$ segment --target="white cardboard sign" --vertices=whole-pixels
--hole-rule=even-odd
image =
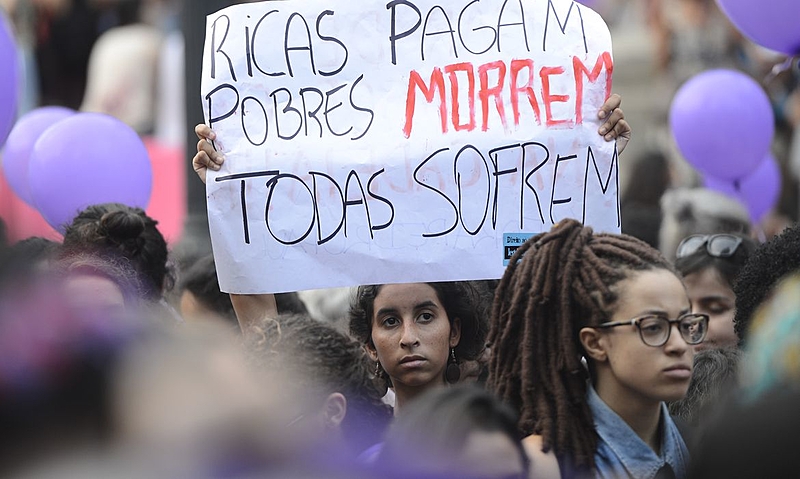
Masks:
[[[221,288],[232,293],[264,293],[374,283],[500,278],[511,252],[526,238],[566,218],[576,218],[602,231],[619,232],[618,161],[614,143],[606,143],[597,133],[597,112],[610,91],[613,65],[609,30],[598,14],[572,0],[394,0],[386,2],[358,2],[351,0],[286,0],[230,6],[208,17],[201,92],[206,122],[217,134],[215,146],[227,159],[221,172],[209,172],[207,183],[208,216]]]

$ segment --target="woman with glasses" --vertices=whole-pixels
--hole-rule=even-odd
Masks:
[[[693,235],[684,239],[677,248],[675,266],[682,276],[694,311],[708,315],[709,323],[707,336],[703,343],[696,346],[696,350],[736,347],[738,339],[734,330],[735,296],[733,289],[739,274],[745,263],[756,248],[756,243],[743,235],[723,234],[715,235]]]
[[[627,235],[597,234],[573,220],[564,220],[548,232],[533,237],[516,252],[496,292],[489,340],[492,347],[488,387],[520,412],[519,426],[532,459],[533,475],[545,477],[685,478],[689,455],[684,441],[668,413],[664,402],[679,399],[686,393],[691,377],[694,346],[704,341],[709,317],[691,312],[691,303],[677,274],[659,252],[641,241]]]

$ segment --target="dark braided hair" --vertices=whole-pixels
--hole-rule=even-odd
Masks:
[[[554,226],[551,231],[533,237],[520,247],[514,255],[496,291],[491,317],[489,338],[492,354],[489,366],[488,388],[520,412],[519,429],[523,436],[534,434],[543,435],[543,451],[553,450],[558,457],[566,457],[576,468],[593,468],[597,441],[591,412],[586,401],[587,387],[586,370],[581,363],[583,351],[577,336],[581,328],[608,321],[619,299],[614,285],[629,276],[630,272],[662,268],[675,272],[660,253],[642,241],[628,235],[598,234],[574,220],[565,220]]]

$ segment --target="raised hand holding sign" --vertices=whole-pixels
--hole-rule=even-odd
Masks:
[[[613,67],[610,34],[598,15],[582,5],[565,0],[454,2],[396,1],[374,6],[342,1],[304,2],[287,1],[233,6],[208,17],[202,91],[207,129],[200,128],[201,141],[194,169],[207,176],[210,226],[222,287],[229,292],[260,293],[368,283],[493,278],[501,276],[508,251],[504,238],[545,231],[563,218],[578,218],[601,230],[618,231],[617,154],[613,143],[606,143],[597,131],[604,127],[610,138],[629,136],[629,130],[613,102],[602,121],[596,114],[610,94]]]

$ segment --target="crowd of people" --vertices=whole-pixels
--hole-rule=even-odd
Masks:
[[[213,255],[177,260],[154,219],[139,208],[113,203],[88,206],[67,226],[61,243],[34,236],[0,249],[0,477],[231,477],[409,479],[633,478],[637,479],[791,477],[800,469],[797,433],[800,421],[800,225],[791,222],[791,207],[780,212],[781,226],[754,224],[742,204],[705,188],[676,188],[667,153],[653,151],[633,163],[635,179],[621,195],[622,234],[601,233],[567,218],[519,246],[500,280],[362,285],[345,290],[252,295],[222,293]],[[678,83],[703,62],[726,62],[741,45],[705,0],[675,0],[683,11],[668,9],[669,0],[647,1],[665,78]],[[47,51],[58,48],[58,1],[12,2],[19,17],[36,5],[39,24],[53,27],[36,32],[42,78],[49,80]],[[599,134],[623,151],[632,135],[616,94],[601,107]],[[227,160],[213,147],[214,131],[200,123],[192,165],[201,182]],[[128,9],[78,1],[70,14],[110,28],[127,25]],[[86,78],[79,93],[42,84],[41,99],[56,91],[78,107]],[[140,133],[153,130],[153,117],[141,123]],[[787,106],[783,121],[791,125],[795,117]],[[795,89],[786,104],[800,103]]]
[[[0,454],[0,471],[11,478],[70,473],[83,476],[176,474],[203,477],[235,477],[255,474],[280,477],[501,478],[568,478],[769,477],[797,468],[790,425],[799,419],[793,402],[799,381],[798,278],[800,271],[800,227],[794,226],[760,246],[737,221],[682,222],[689,229],[670,257],[632,235],[598,233],[574,220],[564,220],[519,247],[500,281],[362,285],[352,292],[346,326],[312,316],[299,294],[229,295],[219,290],[213,257],[204,257],[178,272],[156,222],[139,208],[103,203],[82,210],[66,229],[62,244],[34,237],[4,249],[0,281],[0,420],[6,440]],[[225,161],[208,140],[215,135],[205,124],[196,126],[200,141],[192,163],[200,178]],[[615,95],[603,107],[606,130],[624,146],[631,133]],[[737,469],[723,460],[735,446],[742,450]],[[744,450],[739,444],[756,435],[759,443]]]

